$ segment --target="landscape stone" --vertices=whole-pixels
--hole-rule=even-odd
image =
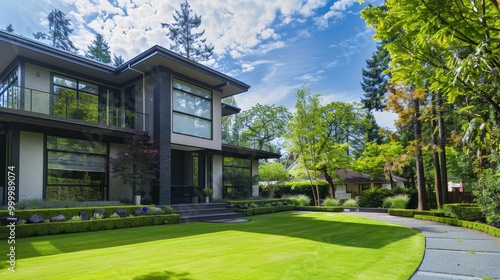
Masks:
[[[85,212],[87,211],[81,211],[80,210],[79,215],[82,221],[83,220],[89,220],[89,217],[87,213]]]
[[[134,211],[133,215],[136,216],[146,215],[146,212],[141,209],[138,209]]]
[[[127,217],[128,215],[128,211],[124,209],[117,209],[116,208],[115,213],[121,217]]]
[[[51,218],[50,221],[51,222],[65,222],[67,220],[65,216],[62,214]]]
[[[37,214],[33,214],[31,217],[30,216],[26,222],[27,224],[34,223],[44,223],[45,221],[45,220],[41,215]]]

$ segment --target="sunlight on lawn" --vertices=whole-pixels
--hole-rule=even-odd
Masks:
[[[5,265],[1,266],[0,279],[13,276],[17,279],[111,279],[300,279],[408,279],[416,269],[423,256],[424,240],[422,234],[413,229],[371,220],[365,218],[342,213],[304,213],[296,216],[289,212],[249,217],[251,221],[247,223],[193,223],[52,236],[18,239],[18,266],[14,276],[8,272]]]

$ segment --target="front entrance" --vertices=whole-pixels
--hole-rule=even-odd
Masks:
[[[172,176],[171,199],[171,204],[186,204],[203,202],[204,198],[202,192],[203,187],[206,185],[206,156],[204,152],[196,152],[176,150],[172,150]]]

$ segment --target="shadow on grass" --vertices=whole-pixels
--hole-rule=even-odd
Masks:
[[[187,272],[183,273],[177,273],[169,271],[156,271],[158,272],[153,272],[146,274],[134,277],[133,279],[136,280],[165,280],[172,279],[187,280],[191,280],[195,279],[189,276],[191,275]]]
[[[226,231],[235,231],[292,237],[341,246],[348,246],[377,249],[420,233],[414,229],[375,221],[366,218],[343,214],[328,214],[292,215],[292,211],[272,214],[251,217],[251,222],[245,223],[204,223],[200,222],[165,226],[156,226],[115,230],[24,238],[16,240],[18,250],[16,254],[18,259],[103,248],[163,240],[172,240],[178,238],[215,233]]]

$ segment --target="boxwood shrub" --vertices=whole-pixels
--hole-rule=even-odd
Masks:
[[[330,206],[332,207],[324,206],[299,206],[295,209],[303,211],[309,211],[328,212],[343,212],[344,207],[340,206]]]
[[[407,217],[413,217],[416,215],[421,215],[436,216],[441,217],[444,215],[442,211],[430,210],[421,210],[423,211],[408,209],[388,209],[388,213],[389,215]]]
[[[256,208],[242,209],[235,209],[235,211],[242,213],[243,213],[247,216],[272,213],[279,212],[295,210],[297,206],[291,205],[283,205],[279,206],[261,207]]]
[[[95,231],[127,228],[136,227],[157,225],[166,224],[176,224],[180,223],[180,215],[176,214],[172,214],[170,215],[156,215],[119,218],[111,218],[94,220],[59,222],[16,225],[15,228],[15,234],[16,238],[35,236],[52,235],[56,234],[71,233]],[[4,240],[10,235],[10,227],[2,226],[0,229],[0,235]]]
[[[461,220],[472,221],[485,221],[482,215],[481,208],[476,204],[472,204],[457,203],[453,204],[447,204],[443,205],[443,211],[445,216]]]
[[[239,200],[230,200],[227,202],[231,204],[234,206],[248,206],[252,203],[262,207],[263,206],[265,206],[267,204],[271,204],[276,203],[274,204],[282,203],[286,203],[290,202],[286,199],[279,198],[275,199],[263,199]]]

